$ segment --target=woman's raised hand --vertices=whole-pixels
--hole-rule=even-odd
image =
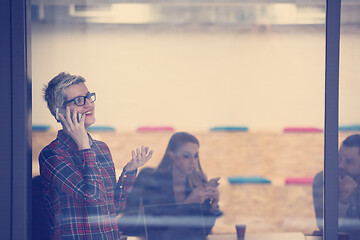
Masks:
[[[141,146],[141,148],[137,148],[136,150],[136,154],[134,150],[132,152],[132,158],[127,164],[125,167],[125,171],[131,171],[135,170],[140,167],[146,164],[150,159],[152,157],[153,151],[149,151],[149,147],[147,147]]]
[[[85,120],[85,116],[80,117],[82,118],[78,122],[77,116],[78,118],[78,114],[76,109],[73,110],[73,113],[71,117],[70,109],[68,106],[66,109],[66,116],[65,116],[61,113],[59,113],[60,120],[64,130],[66,134],[67,134],[75,141],[77,145],[79,150],[90,148],[89,138],[86,130],[84,124]]]

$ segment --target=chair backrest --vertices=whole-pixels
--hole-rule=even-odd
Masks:
[[[35,176],[32,180],[32,239],[35,240],[49,240],[50,238],[50,230],[51,226],[50,219],[48,212],[45,205],[45,202],[43,194],[43,189],[40,176]]]

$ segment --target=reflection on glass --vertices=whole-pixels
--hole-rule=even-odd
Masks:
[[[343,234],[348,234],[349,240],[360,239],[360,213],[359,209],[360,205],[359,191],[360,163],[360,131],[359,112],[355,110],[358,96],[357,92],[360,90],[358,78],[359,73],[358,63],[360,63],[359,53],[360,33],[359,22],[360,24],[360,4],[356,1],[343,1],[341,7],[340,60],[339,89],[339,156],[339,205],[338,210],[339,218],[338,222],[339,231]]]
[[[129,158],[127,154],[135,146],[146,144],[156,151],[148,167],[154,169],[159,165],[168,142],[174,132],[137,133],[136,129],[142,126],[173,127],[178,131],[192,132],[201,142],[200,154],[202,167],[208,178],[221,177],[218,188],[220,192],[220,208],[223,213],[212,226],[210,236],[235,234],[235,224],[246,224],[246,234],[283,233],[312,234],[317,228],[312,195],[312,179],[323,167],[324,66],[325,58],[325,1],[287,2],[243,1],[239,2],[205,1],[191,2],[187,1],[133,3],[122,1],[99,1],[63,3],[32,0],[33,124],[50,126],[51,130],[44,132],[33,132],[33,175],[39,174],[37,157],[41,149],[52,140],[60,127],[48,113],[41,94],[42,86],[62,70],[85,77],[90,92],[96,91],[97,101],[96,126],[116,128],[114,132],[94,132],[97,138],[107,142],[112,152],[116,168],[121,168]],[[229,184],[228,177],[248,180],[244,183]],[[269,183],[249,182],[264,178]],[[299,131],[284,132],[286,126]],[[220,131],[208,131],[214,127],[220,127]]]

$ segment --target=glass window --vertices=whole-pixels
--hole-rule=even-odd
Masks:
[[[39,175],[38,155],[42,148],[52,141],[61,127],[50,114],[42,97],[42,87],[52,78],[60,72],[64,71],[85,77],[90,92],[96,92],[96,128],[104,131],[91,131],[92,136],[107,143],[111,150],[118,175],[131,156],[131,150],[141,145],[147,145],[154,149],[154,156],[147,166],[155,168],[160,163],[170,138],[175,131],[186,131],[196,136],[200,143],[199,155],[202,167],[208,178],[220,177],[220,209],[223,213],[216,221],[212,229],[212,235],[235,234],[235,224],[246,224],[246,234],[282,233],[293,234],[311,234],[318,229],[315,216],[312,188],[313,177],[323,170],[324,146],[323,128],[324,124],[325,1],[245,1],[237,2],[209,1],[186,2],[182,1],[163,2],[153,1],[142,3],[103,1],[86,1],[81,4],[71,0],[64,3],[32,2],[33,125],[49,127],[49,131],[33,131],[33,175]],[[348,55],[356,54],[351,50],[356,44],[356,37],[349,32],[343,42],[350,41]],[[342,104],[352,104],[354,89],[349,87],[349,93],[342,94]],[[342,110],[344,123],[356,118]],[[345,76],[354,76],[351,68]]]

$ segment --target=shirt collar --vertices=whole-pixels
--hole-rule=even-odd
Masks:
[[[71,148],[75,150],[78,150],[78,147],[75,141],[67,134],[66,134],[64,130],[59,130],[57,135],[58,139],[59,139],[65,143],[63,144],[65,144]],[[89,138],[90,148],[94,142],[94,141],[90,135],[91,134],[87,133]]]

